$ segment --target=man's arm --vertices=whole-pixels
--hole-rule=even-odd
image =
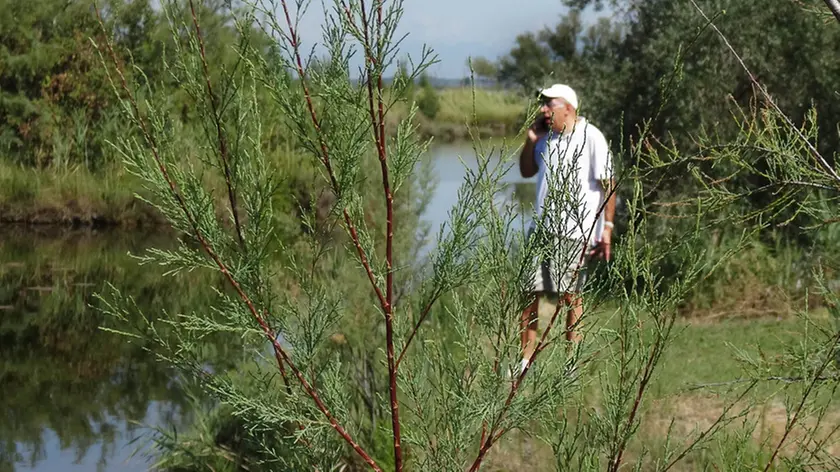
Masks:
[[[605,193],[604,193],[606,201],[603,211],[604,218],[606,224],[605,229],[611,229],[611,225],[606,223],[613,223],[614,219],[616,203],[615,180],[616,179],[600,180]]]
[[[613,175],[612,156],[605,138],[599,130],[594,131],[592,137],[593,167],[592,171],[604,191],[604,197],[602,213],[604,220],[604,225],[597,248],[594,252],[608,261],[611,257],[611,246],[616,203],[616,182]]]
[[[536,144],[540,137],[531,127],[527,132],[525,143],[521,152],[519,162],[519,166],[522,177],[527,178],[534,176],[538,170],[534,154],[534,151]]]
[[[596,248],[591,254],[597,254],[608,261],[611,259],[611,244],[614,220],[616,201],[615,180],[611,178],[609,179],[599,180],[605,192],[605,202],[603,210],[604,226],[600,239]]]

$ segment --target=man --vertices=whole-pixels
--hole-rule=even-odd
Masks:
[[[537,195],[534,222],[529,231],[529,238],[537,235],[548,236],[549,252],[552,256],[542,259],[534,275],[532,290],[535,301],[522,312],[522,332],[521,339],[523,355],[520,372],[526,367],[536,347],[539,298],[552,294],[558,294],[558,302],[567,305],[566,340],[576,343],[580,338],[576,331],[582,312],[581,289],[585,280],[584,262],[591,256],[610,260],[615,200],[615,193],[610,191],[613,187],[611,155],[606,140],[601,132],[584,118],[577,115],[578,97],[573,89],[563,84],[555,84],[540,91],[540,109],[536,121],[528,130],[525,144],[520,156],[520,172],[523,177],[537,176]]]

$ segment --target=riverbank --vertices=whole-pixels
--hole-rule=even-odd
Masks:
[[[137,228],[165,226],[165,222],[154,208],[136,198],[134,193],[142,191],[140,181],[116,165],[94,173],[82,166],[60,169],[37,169],[18,166],[0,159],[0,223],[10,224]],[[451,144],[471,140],[471,130],[475,137],[486,138],[515,136],[526,113],[526,104],[521,97],[507,91],[478,89],[474,91],[468,87],[435,90],[439,100],[439,109],[433,120],[418,112],[415,118],[419,134],[425,138],[433,138],[434,144]],[[390,114],[389,128],[393,129],[408,116],[408,107],[404,104],[396,104]]]
[[[436,143],[452,143],[471,139],[470,128],[476,137],[484,138],[493,137],[510,137],[518,134],[527,114],[527,101],[519,95],[507,91],[480,89],[473,90],[469,87],[436,90],[439,108],[432,120],[421,113],[416,116],[418,131],[423,137],[434,137]],[[407,107],[398,107],[393,111],[392,120],[401,121],[407,115]]]
[[[0,163],[0,222],[7,224],[138,228],[162,226],[164,222],[156,210],[134,196],[140,188],[138,180],[126,172],[115,168],[93,173],[82,167],[38,170]]]

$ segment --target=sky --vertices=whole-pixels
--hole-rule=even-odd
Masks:
[[[396,37],[409,34],[401,45],[400,52],[410,54],[412,58],[418,58],[424,44],[434,49],[440,62],[428,70],[430,75],[440,78],[462,78],[470,75],[466,63],[468,56],[483,56],[493,60],[507,53],[511,48],[517,35],[527,31],[536,31],[546,26],[554,26],[567,11],[560,0],[404,0],[404,11]],[[320,40],[320,27],[324,18],[321,0],[313,0],[301,23],[300,31],[309,47],[316,38]],[[327,0],[328,6],[333,3]]]

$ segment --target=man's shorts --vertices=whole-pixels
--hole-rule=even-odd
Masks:
[[[554,235],[550,244],[549,254],[555,254],[538,262],[531,280],[533,292],[543,292],[552,294],[563,293],[580,293],[586,281],[586,265],[589,259],[588,253],[581,259],[584,249],[589,249],[585,241],[581,239],[573,239]],[[528,238],[534,237],[534,231],[529,229]]]

